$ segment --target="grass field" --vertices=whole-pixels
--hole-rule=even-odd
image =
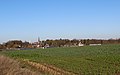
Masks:
[[[51,65],[66,71],[71,72],[77,75],[109,75],[115,75],[120,74],[120,45],[103,45],[99,46],[89,46],[79,47],[63,48],[55,48],[41,49],[29,50],[13,51],[8,51],[0,52],[2,54],[4,54],[10,57],[12,57],[16,59],[28,59],[30,61],[37,62],[41,64],[46,64]]]

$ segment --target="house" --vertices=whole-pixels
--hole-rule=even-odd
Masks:
[[[84,46],[84,43],[83,45],[80,41],[78,45],[79,46]]]
[[[45,48],[49,48],[50,47],[49,44],[47,44],[43,47]]]
[[[102,44],[89,44],[89,46],[97,46]]]

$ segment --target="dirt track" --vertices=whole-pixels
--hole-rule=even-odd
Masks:
[[[65,71],[58,68],[54,67],[50,65],[44,64],[45,65],[38,63],[29,61],[29,60],[26,59],[22,60],[28,63],[28,64],[38,69],[39,69],[39,70],[52,75],[76,75],[70,72]]]

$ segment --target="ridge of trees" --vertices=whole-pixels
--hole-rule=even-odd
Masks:
[[[62,47],[67,46],[65,47],[74,46],[78,46],[79,43],[86,45],[95,44],[120,44],[120,39],[110,39],[106,40],[102,39],[80,39],[82,40],[74,39],[71,40],[67,39],[57,39],[53,40],[47,39],[48,40],[38,41],[40,42],[36,44],[40,44],[41,47],[43,47],[47,44],[51,47]],[[33,45],[33,43],[26,42],[28,41],[23,42],[20,40],[12,40],[5,43],[1,44],[0,45],[0,49],[4,49],[17,48],[34,48]]]

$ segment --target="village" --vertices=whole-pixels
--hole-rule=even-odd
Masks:
[[[0,49],[3,50],[1,49],[8,50],[26,50],[39,48],[43,49],[47,48],[60,47],[71,47],[84,46],[84,44],[83,44],[78,40],[72,40],[72,43],[70,40],[66,39],[62,40],[63,39],[57,40],[52,40],[40,41],[39,37],[37,41],[32,43],[28,42],[27,41],[23,42],[20,40],[11,40],[5,43],[1,44],[0,45]]]
[[[49,40],[50,39],[44,40],[40,40],[40,38],[38,38],[36,42],[31,43],[26,41],[24,42],[20,40],[11,40],[5,43],[1,44],[0,45],[0,46],[1,51],[2,49],[7,50],[26,50],[38,48],[44,49],[47,48],[62,47],[73,47],[88,46],[93,46],[105,44],[116,44],[120,43],[120,39],[111,39],[107,40],[95,39],[85,39],[81,40],[73,39],[71,40],[67,39],[63,39]]]

